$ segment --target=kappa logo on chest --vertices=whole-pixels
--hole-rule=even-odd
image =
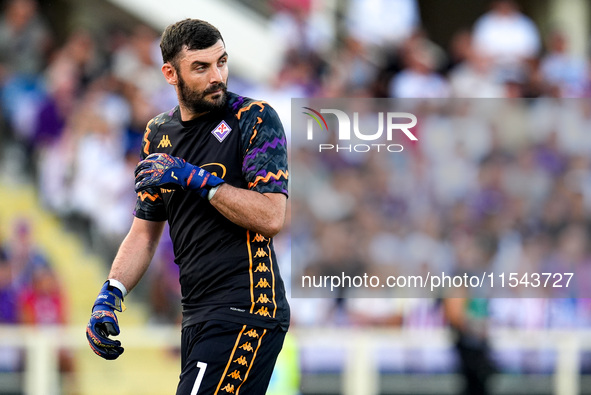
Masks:
[[[172,147],[172,144],[169,138],[169,135],[163,135],[157,147],[158,148],[165,148]]]
[[[220,141],[220,143],[229,135],[232,130],[232,129],[226,122],[222,120],[218,126],[210,132]]]

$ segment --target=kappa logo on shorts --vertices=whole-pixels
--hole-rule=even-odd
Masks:
[[[226,122],[222,120],[218,126],[213,130],[211,132],[220,142],[221,143],[228,135],[231,131],[232,129]]]
[[[267,307],[263,306],[262,305],[259,310],[254,313],[265,317],[269,317],[271,316],[269,312]]]
[[[266,294],[263,294],[261,293],[256,303],[271,303],[271,301]]]
[[[246,342],[239,347],[239,348],[245,350],[243,351],[252,352],[254,350],[250,342]]]
[[[249,337],[254,338],[252,337],[257,338],[260,336],[259,335],[255,329],[253,328],[244,334]]]
[[[253,240],[251,241],[254,242],[262,242],[267,240],[267,239],[258,233],[257,232]]]
[[[270,286],[266,278],[261,278],[255,287],[258,288],[269,288]]]
[[[238,370],[234,370],[233,372],[227,375],[227,377],[230,377],[236,380],[236,379],[242,381],[243,381]]]
[[[268,272],[270,271],[268,267],[266,266],[264,262],[260,262],[255,270],[255,272]]]
[[[258,248],[257,252],[255,253],[254,258],[260,258],[268,256],[268,254],[262,249],[264,248]]]

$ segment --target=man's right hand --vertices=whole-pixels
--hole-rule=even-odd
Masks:
[[[125,309],[122,291],[115,286],[111,286],[108,279],[103,286],[93,306],[91,318],[87,326],[86,333],[89,344],[92,350],[101,357],[108,360],[113,360],[119,357],[124,351],[120,341],[109,339],[110,335],[117,336],[120,332],[117,318],[115,314],[115,310],[121,312]]]

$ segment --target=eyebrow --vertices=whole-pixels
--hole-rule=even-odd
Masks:
[[[195,62],[194,60],[191,64],[192,67],[197,66],[208,66],[212,63],[208,62],[205,62],[196,60]],[[224,53],[220,56],[216,62],[227,56],[228,56],[228,54],[225,50]]]

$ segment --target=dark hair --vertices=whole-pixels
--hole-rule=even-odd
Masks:
[[[176,57],[185,47],[189,50],[197,50],[209,48],[221,39],[223,41],[221,34],[217,28],[205,21],[197,19],[190,19],[188,18],[170,25],[165,29],[161,37],[161,41],[160,46],[164,63],[168,62],[176,66]]]

